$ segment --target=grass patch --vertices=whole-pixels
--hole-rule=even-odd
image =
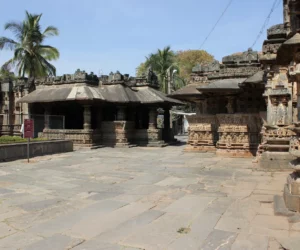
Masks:
[[[189,228],[180,228],[177,232],[181,234],[187,234],[192,230]]]
[[[6,144],[23,143],[28,141],[28,139],[27,138],[23,138],[18,136],[1,136],[0,139],[0,144]],[[44,141],[48,139],[42,138],[33,138],[35,139],[31,139],[29,140],[34,142],[38,141]]]

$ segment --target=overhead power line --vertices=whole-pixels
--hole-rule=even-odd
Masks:
[[[262,27],[255,40],[251,47],[252,49],[256,44],[257,42],[260,38],[269,22],[272,14],[277,7],[278,7],[280,2],[282,1],[280,0],[275,0],[269,13],[267,17],[262,26]]]
[[[229,2],[219,18],[215,24],[212,28],[207,36],[202,43],[200,47],[201,50],[203,46],[206,42],[217,26],[226,12],[230,6],[232,4],[233,0],[229,0]]]

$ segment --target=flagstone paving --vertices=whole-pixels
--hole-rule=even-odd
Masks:
[[[246,249],[276,250],[281,249],[281,244],[288,246],[299,246],[300,224],[290,224],[287,217],[274,215],[273,204],[273,195],[281,195],[288,172],[266,172],[255,169],[251,159],[233,159],[219,158],[209,153],[183,153],[184,146],[171,146],[164,148],[147,148],[79,150],[71,153],[33,158],[29,164],[22,160],[6,163],[0,163],[0,249],[37,249],[50,250],[70,249],[74,250],[103,249],[113,250],[118,249],[134,250],[141,249],[179,249],[212,249],[216,250],[231,249],[241,250]]]

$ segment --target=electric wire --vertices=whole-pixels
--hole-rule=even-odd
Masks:
[[[200,47],[201,50],[203,46],[206,42],[217,26],[226,12],[230,6],[232,4],[233,0],[229,0],[229,1],[226,7],[217,21],[210,31],[208,35],[206,37],[202,43]]]
[[[282,1],[280,0],[275,0],[269,13],[263,24],[261,29],[258,34],[254,42],[251,47],[253,50],[253,48],[256,44],[260,38],[264,31],[270,20],[271,16],[276,8],[278,7],[280,2]]]

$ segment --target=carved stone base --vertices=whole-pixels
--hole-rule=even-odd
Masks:
[[[215,147],[217,139],[217,133],[216,116],[214,115],[202,115],[198,116],[193,116],[187,117],[189,124],[189,137],[187,143],[188,145],[185,150],[187,152],[215,152],[216,148]]]
[[[184,152],[198,152],[202,153],[211,152],[215,153],[216,151],[216,147],[214,146],[199,146],[187,145],[184,150]]]
[[[219,156],[223,157],[238,158],[252,158],[254,156],[255,152],[248,150],[241,150],[233,149],[235,150],[225,149],[217,149],[216,151],[216,155]]]
[[[101,144],[102,135],[100,130],[75,130],[77,129],[70,130],[66,129],[62,130],[56,129],[44,129],[43,132],[38,135],[41,138],[45,138],[51,140],[69,140],[73,141],[74,145],[81,145],[85,146],[90,147]]]
[[[286,169],[291,168],[289,164],[289,162],[295,159],[295,157],[288,152],[263,152],[258,158],[258,165],[260,168],[269,169]]]

